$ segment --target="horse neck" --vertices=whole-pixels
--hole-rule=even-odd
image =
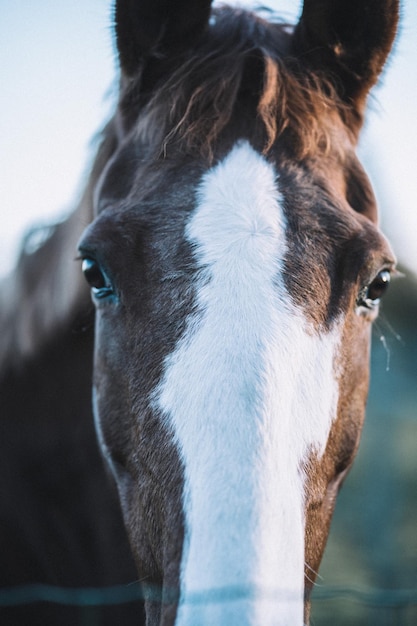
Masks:
[[[0,305],[0,324],[4,331],[0,340],[0,371],[11,364],[15,365],[21,361],[32,356],[60,329],[73,322],[74,318],[89,307],[89,293],[81,274],[79,265],[75,260],[78,241],[83,230],[93,219],[93,194],[96,183],[115,148],[115,131],[112,119],[103,130],[100,143],[86,188],[77,207],[66,220],[54,226],[51,234],[43,244],[34,252],[30,253],[23,248],[16,268],[2,282]]]
[[[82,202],[76,211],[69,216],[67,220],[55,226],[51,235],[39,249],[32,253],[23,250],[16,268],[2,281],[0,309],[0,324],[5,331],[1,337],[0,348],[0,369],[11,363],[15,364],[22,360],[30,357],[61,327],[65,324],[86,301],[86,291],[79,274],[79,268],[74,261],[76,244],[84,224],[91,218],[88,203]]]

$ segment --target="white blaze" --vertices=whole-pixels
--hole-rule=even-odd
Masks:
[[[274,168],[244,141],[203,177],[199,190],[198,205],[188,225],[187,234],[202,269],[197,290],[198,311],[189,321],[187,331],[174,353],[166,360],[165,374],[156,395],[157,403],[173,430],[185,469],[184,511],[186,535],[181,566],[181,600],[176,625],[181,626],[299,626],[303,625],[304,562],[304,480],[302,465],[312,447],[323,453],[337,401],[337,385],[333,371],[337,334],[319,335],[307,332],[306,320],[289,298],[282,276],[283,258],[286,252],[285,223]]]

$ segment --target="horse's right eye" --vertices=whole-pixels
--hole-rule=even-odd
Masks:
[[[88,257],[83,259],[82,264],[82,270],[87,282],[91,288],[94,296],[98,298],[104,298],[112,294],[113,294],[113,289],[109,281],[97,262],[93,259]]]

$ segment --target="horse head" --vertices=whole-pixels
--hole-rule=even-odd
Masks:
[[[105,141],[113,148],[94,191],[95,218],[80,242],[84,271],[96,306],[94,404],[98,440],[115,478],[140,580],[148,591],[147,624],[170,625],[300,625],[309,620],[309,596],[324,549],[337,492],[355,456],[363,423],[368,384],[370,330],[395,266],[393,252],[379,229],[373,189],[355,153],[369,91],[378,79],[393,43],[398,17],[398,0],[305,0],[299,23],[294,28],[240,9],[212,8],[210,1],[117,0],[115,26],[121,72],[118,108],[106,131]],[[160,602],[150,593],[160,588]]]

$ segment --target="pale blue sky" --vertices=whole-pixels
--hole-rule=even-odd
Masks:
[[[10,268],[16,257],[17,243],[29,224],[48,222],[70,210],[78,196],[91,154],[91,139],[109,114],[114,97],[114,54],[111,33],[111,2],[105,0],[0,0],[0,219],[0,275]],[[383,225],[401,259],[417,272],[417,122],[417,0],[404,0],[401,33],[394,56],[384,77],[383,86],[376,91],[371,103],[371,113],[361,145],[361,152],[375,185],[383,214]],[[296,0],[266,0],[265,4],[277,9],[286,17],[297,16],[302,2]],[[254,2],[239,2],[250,5]]]

